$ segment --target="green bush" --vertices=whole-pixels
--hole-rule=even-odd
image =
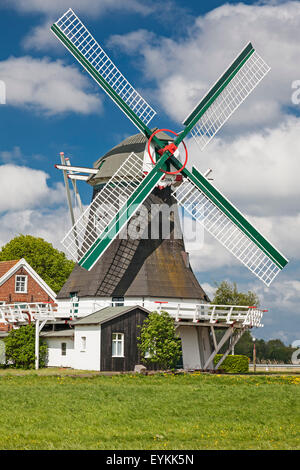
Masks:
[[[141,356],[141,361],[147,366],[156,366],[162,369],[170,369],[175,367],[181,356],[181,341],[176,333],[174,321],[168,313],[164,311],[160,312],[154,312],[150,313],[147,319],[143,323],[141,327],[141,332],[138,338],[138,346]]]
[[[245,373],[249,371],[249,360],[247,356],[241,355],[228,355],[220,366],[219,370],[222,370],[227,373]],[[214,359],[214,366],[218,363],[222,356],[222,354],[217,354]]]
[[[18,368],[31,369],[35,369],[35,327],[32,323],[28,325],[23,326],[18,329],[11,330],[9,334],[5,339],[5,357],[7,365]],[[39,341],[39,367],[45,367],[47,355],[47,345],[41,338]]]

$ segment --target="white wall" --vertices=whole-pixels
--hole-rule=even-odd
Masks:
[[[180,336],[182,344],[182,348],[183,364],[184,369],[201,369],[201,361],[199,347],[197,327],[195,326],[180,326],[176,331],[179,336]]]
[[[73,367],[74,355],[74,342],[73,338],[67,337],[63,337],[48,337],[42,338],[47,342],[48,348],[48,359],[47,366],[58,367]],[[64,356],[61,355],[61,343],[67,343],[66,355]]]
[[[75,333],[74,338],[74,357],[73,368],[77,369],[88,370],[100,370],[100,347],[101,329],[100,325],[76,325],[74,329]],[[86,350],[82,350],[81,343],[82,345],[82,337],[86,337]]]

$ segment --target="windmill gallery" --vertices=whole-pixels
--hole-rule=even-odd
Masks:
[[[181,133],[148,127],[156,112],[132,86],[121,73],[74,12],[70,8],[51,28],[53,33],[140,132],[127,138],[98,159],[93,166],[74,167],[61,153],[61,163],[55,166],[63,172],[73,226],[62,240],[63,247],[77,263],[73,271],[56,298],[57,307],[49,315],[49,309],[39,319],[53,326],[43,333],[49,347],[49,365],[95,370],[132,371],[139,361],[136,341],[137,329],[151,311],[164,309],[173,317],[182,343],[183,365],[185,369],[217,369],[247,329],[262,326],[263,311],[253,306],[227,306],[213,305],[195,277],[186,252],[177,208],[184,211],[187,217],[209,233],[253,274],[268,287],[288,261],[241,213],[209,180],[208,173],[203,174],[194,166],[191,171],[187,169],[188,151],[183,139],[191,133],[202,151],[233,113],[268,73],[269,67],[249,43],[186,118]],[[92,202],[75,221],[70,195],[69,182],[71,180],[76,197],[80,200],[76,185],[79,180],[86,181],[93,189]],[[217,365],[213,364],[214,357],[229,339],[231,344]],[[217,342],[216,329],[224,333]],[[162,215],[162,206],[166,212]]]

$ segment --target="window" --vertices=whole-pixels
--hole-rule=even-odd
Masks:
[[[83,336],[81,338],[81,351],[86,351],[86,338],[87,337]]]
[[[124,297],[112,297],[112,306],[124,306]]]
[[[67,345],[64,341],[64,343],[61,343],[61,354],[62,356],[66,356]]]
[[[21,275],[16,275],[15,280],[15,292],[18,293],[27,293],[27,276]]]
[[[113,333],[112,336],[112,357],[124,357],[124,334],[122,333]]]
[[[77,315],[78,313],[79,302],[79,298],[77,296],[77,292],[71,292],[70,295],[71,299],[71,303],[70,314],[73,315]]]

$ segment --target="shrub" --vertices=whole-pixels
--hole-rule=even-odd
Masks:
[[[241,355],[228,355],[220,366],[220,368],[219,369],[225,371],[223,372],[232,373],[245,373],[249,371],[249,359],[247,356]],[[222,356],[222,354],[217,354],[214,359],[214,366],[218,363]]]
[[[11,330],[9,334],[5,339],[5,354],[6,364],[18,368],[31,369],[35,368],[35,326],[32,324],[23,326],[18,329]],[[46,363],[47,353],[47,344],[40,338],[39,345],[39,366],[44,367]]]
[[[140,337],[138,337],[138,347],[142,357],[142,361],[146,366],[155,365],[163,369],[174,368],[181,355],[181,340],[177,335],[175,329],[174,321],[167,312],[163,311],[161,313],[155,312],[150,313],[147,319],[143,323],[141,330]]]

